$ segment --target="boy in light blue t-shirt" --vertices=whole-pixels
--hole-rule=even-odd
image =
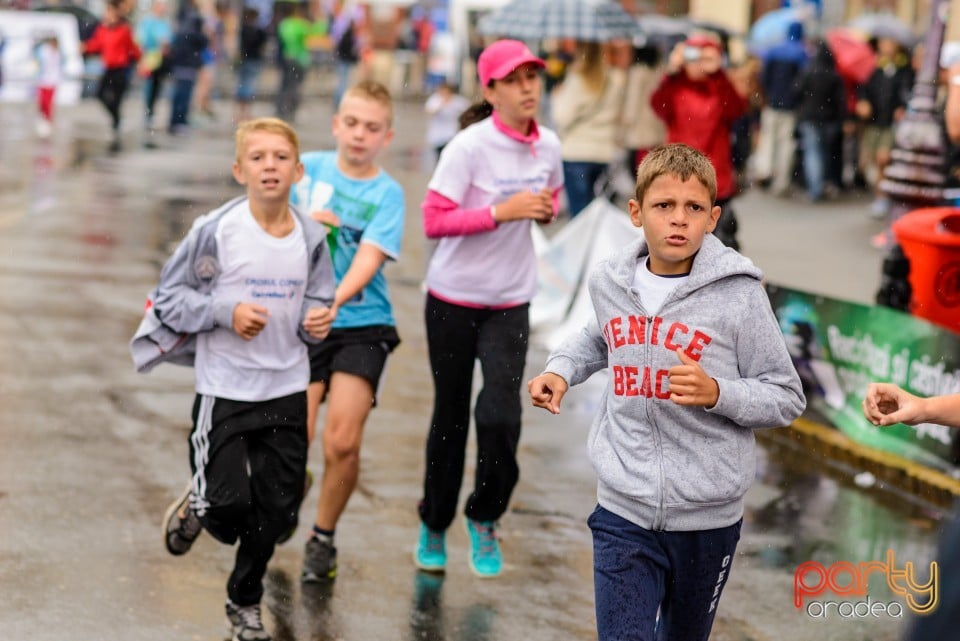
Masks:
[[[388,91],[378,82],[360,82],[347,91],[333,120],[333,134],[337,141],[337,151],[304,153],[305,176],[291,192],[291,202],[302,207],[311,217],[327,226],[337,286],[331,313],[334,317],[332,332],[325,342],[310,351],[311,381],[308,390],[308,434],[312,442],[319,405],[328,397],[328,408],[323,431],[324,467],[315,523],[305,551],[302,581],[311,583],[336,577],[335,527],[358,481],[359,455],[364,424],[375,401],[376,392],[388,355],[399,342],[383,269],[384,261],[398,259],[404,222],[404,194],[401,186],[375,163],[376,156],[392,139],[392,102]]]

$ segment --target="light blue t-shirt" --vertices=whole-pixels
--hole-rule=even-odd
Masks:
[[[136,39],[141,48],[147,53],[159,51],[165,46],[171,43],[173,34],[171,26],[164,20],[152,15],[148,15],[141,19],[137,25],[136,34]]]
[[[340,282],[349,268],[361,242],[373,244],[391,260],[397,260],[400,252],[404,223],[404,193],[402,187],[382,169],[375,178],[358,180],[347,177],[338,169],[336,151],[302,153],[301,159],[305,168],[304,178],[291,189],[291,202],[306,213],[328,209],[338,216],[342,225],[327,237],[330,243],[336,281]],[[333,328],[351,328],[378,325],[396,326],[382,266],[371,281],[358,295],[340,307]]]

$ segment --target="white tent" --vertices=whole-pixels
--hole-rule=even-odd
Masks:
[[[83,64],[77,19],[74,15],[66,13],[19,11],[0,11],[0,37],[4,42],[0,55],[0,64],[2,68],[3,82],[0,88],[0,102],[30,102],[35,100],[37,65],[35,58],[35,50],[41,39],[49,35],[57,36],[62,60],[62,81],[55,92],[55,100],[59,105],[74,104],[80,100]]]
[[[567,336],[581,329],[594,315],[585,285],[587,272],[599,261],[640,236],[643,232],[630,222],[628,214],[603,198],[597,198],[576,217],[569,222],[549,240],[538,227],[534,226],[534,245],[538,258],[538,293],[531,302],[530,313],[532,341],[548,349],[553,349]]]

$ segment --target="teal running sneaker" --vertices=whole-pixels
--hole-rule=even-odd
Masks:
[[[502,555],[495,531],[495,522],[476,521],[466,517],[465,523],[471,546],[470,555],[470,568],[476,576],[483,578],[490,578],[498,576],[502,570]]]
[[[444,573],[447,558],[445,546],[445,531],[436,532],[430,529],[421,521],[419,539],[414,552],[414,562],[418,569],[428,572]]]

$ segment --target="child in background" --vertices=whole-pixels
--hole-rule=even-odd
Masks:
[[[424,108],[428,118],[426,137],[428,144],[434,149],[437,159],[444,147],[460,128],[458,121],[459,116],[470,106],[470,102],[456,91],[456,87],[444,81],[427,99]]]
[[[136,43],[129,23],[123,15],[120,2],[112,0],[106,6],[103,21],[97,27],[90,39],[85,42],[83,50],[85,54],[100,54],[104,66],[104,70],[98,85],[97,96],[110,116],[112,137],[109,149],[114,152],[121,150],[120,128],[122,103],[128,87],[131,68],[141,57],[141,51]]]
[[[565,391],[606,367],[611,373],[588,437],[589,456],[598,477],[598,505],[587,521],[593,533],[596,616],[599,641],[651,640],[702,641],[708,638],[740,535],[745,495],[754,478],[754,430],[788,425],[806,407],[801,385],[761,281],[761,272],[750,261],[712,236],[719,217],[716,172],[705,155],[684,144],[669,144],[647,154],[638,171],[635,198],[629,201],[630,220],[645,233],[593,269],[587,284],[596,317],[549,355],[543,373],[528,383],[532,403],[557,415]]]
[[[225,55],[225,42],[226,28],[224,20],[231,10],[227,4],[221,0],[214,3],[212,10],[207,10],[204,14],[204,30],[207,36],[207,46],[202,55],[202,65],[198,71],[194,96],[197,109],[211,120],[216,120],[216,115],[212,106],[212,102],[216,88],[216,79],[219,67]]]
[[[268,33],[259,23],[259,13],[255,8],[245,7],[240,30],[238,59],[236,70],[235,110],[234,114],[235,122],[240,123],[250,118],[251,114],[251,105],[257,96],[257,85],[263,62],[263,51],[268,38]]]
[[[40,117],[37,122],[36,129],[37,135],[41,138],[49,138],[53,132],[53,120],[55,95],[56,89],[62,78],[62,58],[57,37],[53,35],[47,35],[41,42],[37,49],[36,54],[38,65],[37,92],[37,104]]]
[[[173,83],[168,131],[171,135],[180,136],[189,134],[191,105],[204,50],[207,48],[208,39],[204,29],[203,19],[197,11],[185,3],[185,13],[173,37],[169,54],[170,75]]]
[[[316,27],[308,17],[308,5],[297,3],[292,6],[292,13],[281,20],[277,27],[278,46],[282,57],[282,65],[280,77],[280,85],[277,91],[275,100],[277,117],[293,122],[302,99],[302,87],[311,64],[311,53],[308,47],[309,40],[316,32]]]
[[[143,80],[144,122],[144,132],[147,137],[145,143],[149,147],[153,147],[153,119],[157,100],[162,93],[164,81],[169,72],[169,66],[165,58],[173,37],[173,31],[167,18],[167,6],[165,0],[152,0],[149,13],[139,19],[135,33],[137,42],[143,53],[138,66],[138,74]]]

